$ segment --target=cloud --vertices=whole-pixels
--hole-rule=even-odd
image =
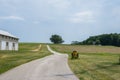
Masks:
[[[91,11],[81,11],[83,12],[78,12],[72,15],[72,17],[68,20],[74,23],[88,22],[94,22],[95,20],[94,19],[93,12]]]
[[[65,0],[52,0],[48,1],[48,4],[52,5],[53,7],[59,9],[57,8],[61,9],[65,9],[69,7],[71,3],[69,2],[71,1]]]
[[[24,18],[17,16],[1,16],[0,19],[5,20],[22,20],[20,21],[26,20]]]

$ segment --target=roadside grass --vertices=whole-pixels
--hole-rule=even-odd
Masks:
[[[38,51],[34,51],[34,52],[30,50],[33,50],[37,48],[39,48],[37,47],[41,44],[37,43],[20,43],[19,46],[19,48],[20,46],[19,51],[0,51],[0,74],[4,73],[4,72],[8,71],[8,70],[20,65],[31,61],[37,59],[44,57],[51,54],[47,49],[46,45],[43,44],[40,50]]]
[[[37,47],[41,44],[37,43],[20,43],[19,46],[20,44],[19,50],[22,51],[35,50],[33,49],[39,48]]]
[[[69,55],[69,65],[72,70],[80,80],[120,80],[120,65],[117,63],[119,63],[120,47],[106,46],[89,46],[85,45],[87,46],[79,45],[81,46],[77,45],[50,45],[52,49],[59,52],[66,53]],[[79,54],[79,59],[77,59],[71,60],[71,54],[73,50],[77,50]]]

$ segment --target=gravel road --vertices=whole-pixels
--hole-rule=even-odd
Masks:
[[[68,60],[68,55],[64,54],[61,54],[57,52],[51,50],[49,46],[47,46],[48,50],[54,54],[49,56],[48,56],[44,58],[32,61],[28,63],[22,65],[10,70],[5,73],[0,75],[0,80],[79,80],[73,73],[70,69],[67,63],[68,62],[67,58]]]

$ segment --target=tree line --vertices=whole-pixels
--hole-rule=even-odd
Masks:
[[[87,39],[81,42],[77,41],[74,41],[70,44],[84,45],[109,45],[116,46],[120,46],[120,34],[114,33],[110,33],[112,34],[104,34],[95,36],[91,36]]]
[[[79,45],[106,45],[119,46],[120,48],[120,34],[116,33],[113,33],[109,34],[104,34],[95,36],[91,36],[87,39],[81,42],[77,41],[72,41],[71,45],[72,44]],[[55,44],[60,44],[64,42],[64,41],[60,35],[55,34],[50,37],[51,42],[53,42]]]

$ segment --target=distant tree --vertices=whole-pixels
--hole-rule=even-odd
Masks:
[[[87,41],[88,46],[89,45],[92,45],[94,42],[91,40]]]
[[[71,45],[72,44],[73,45],[77,45],[81,43],[78,41],[72,41]]]
[[[64,42],[61,36],[60,36],[56,34],[51,36],[50,41],[54,43],[55,44],[60,44]]]
[[[95,45],[100,45],[101,44],[100,40],[96,40]]]
[[[104,34],[96,36],[91,36],[87,39],[82,42],[78,42],[81,43],[84,45],[94,45],[92,44],[97,45],[107,45],[120,46],[120,34],[114,33],[110,33],[112,34]]]

